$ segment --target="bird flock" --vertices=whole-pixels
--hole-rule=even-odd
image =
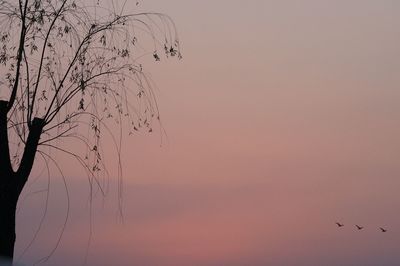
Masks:
[[[364,227],[359,225],[355,224],[355,228],[356,226],[357,230],[361,230],[365,228]],[[344,226],[345,225],[339,222],[334,223],[339,227],[339,228]],[[384,233],[387,232],[387,229],[380,227],[379,226],[380,231]]]

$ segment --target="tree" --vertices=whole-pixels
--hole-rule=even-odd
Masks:
[[[29,177],[36,158],[40,155],[47,163],[52,161],[56,163],[48,151],[54,149],[68,154],[78,160],[94,183],[99,183],[96,177],[103,167],[102,154],[99,146],[103,128],[107,129],[107,121],[116,122],[122,130],[123,122],[130,132],[141,130],[152,131],[152,123],[160,120],[151,80],[146,76],[142,66],[137,60],[147,52],[144,47],[152,47],[150,54],[156,61],[160,61],[159,49],[168,57],[180,57],[179,43],[174,23],[167,15],[158,13],[146,13],[126,14],[122,11],[126,8],[106,7],[99,1],[91,6],[77,0],[18,0],[12,1],[0,0],[0,165],[0,257],[13,258],[15,239],[15,217],[18,199]],[[69,138],[81,142],[86,148],[87,154],[81,155],[62,146],[62,140]],[[85,135],[76,129],[87,127],[89,134]]]

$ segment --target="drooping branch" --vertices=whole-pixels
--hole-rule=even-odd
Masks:
[[[55,90],[54,96],[53,97],[48,108],[47,112],[44,117],[46,121],[49,116],[50,111],[52,111],[52,108],[57,99],[58,99],[60,91],[64,88],[64,84],[66,79],[70,73],[71,70],[77,61],[79,57],[85,51],[82,51],[85,44],[98,33],[105,30],[110,28],[112,25],[120,20],[120,18],[117,18],[103,26],[96,28],[98,29],[91,28],[79,45],[77,49],[73,58],[69,64],[67,69],[64,74],[63,77]],[[55,112],[57,114],[61,106],[57,106]]]
[[[82,83],[84,87],[85,85],[86,87],[89,82],[90,81],[105,75],[110,75],[119,73],[124,67],[125,66],[122,66],[117,69],[113,70],[110,70],[96,74],[85,80],[81,80],[81,83],[73,88],[74,89],[66,90],[64,94],[62,100],[52,111],[49,107],[47,114],[43,117],[46,121],[46,123],[50,123],[56,116],[60,111],[62,107],[63,107],[67,104],[81,91],[82,91],[81,85]],[[55,99],[54,97],[53,100]],[[49,111],[51,110],[52,112]]]

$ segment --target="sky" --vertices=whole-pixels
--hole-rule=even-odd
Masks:
[[[79,164],[59,154],[57,160],[63,164],[70,195],[69,218],[58,247],[44,265],[202,265],[206,266],[229,265],[398,265],[400,261],[398,249],[400,242],[400,200],[398,190],[400,183],[400,49],[400,2],[392,0],[289,0],[214,1],[174,0],[146,0],[131,8],[166,13],[173,18],[178,28],[183,56],[182,60],[145,61],[144,66],[158,86],[157,93],[161,116],[166,135],[156,131],[124,139],[122,155],[124,188],[124,222],[118,220],[116,197],[116,178],[110,178],[109,194],[104,198],[99,195],[94,198],[92,208],[88,205],[89,185]],[[49,202],[44,222],[33,244],[24,252],[36,232],[43,214],[46,193],[34,193],[46,187],[47,181],[37,166],[30,182],[26,188],[18,209],[16,257],[21,265],[29,265],[48,255],[57,244],[67,211],[66,193],[61,177],[56,172],[51,176]],[[106,153],[111,159],[115,154],[110,146]],[[363,230],[357,231],[355,224],[364,226]],[[345,225],[339,229],[334,222],[340,222]],[[388,228],[386,233],[380,232],[379,227]]]

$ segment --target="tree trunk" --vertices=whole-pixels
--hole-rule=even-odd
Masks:
[[[16,208],[18,197],[17,192],[13,189],[11,183],[7,182],[9,184],[4,184],[3,179],[8,179],[9,180],[14,177],[6,177],[2,174],[0,178],[2,180],[0,196],[0,258],[9,260],[10,264],[11,264],[13,258],[14,250],[14,246],[16,238],[15,229],[15,220]]]
[[[0,101],[0,259],[8,259],[11,265],[14,251],[14,246],[16,237],[15,232],[15,215],[18,196],[15,189],[15,178],[10,159],[7,126],[7,101]]]
[[[9,260],[10,265],[12,262],[14,251],[14,246],[16,238],[15,229],[16,208],[18,199],[22,190],[26,183],[32,169],[36,152],[42,131],[45,124],[44,120],[40,118],[34,118],[29,128],[29,133],[25,143],[25,146],[20,165],[16,171],[14,171],[11,163],[10,156],[8,133],[8,123],[7,119],[8,107],[8,102],[6,101],[0,100],[0,259],[4,258]]]

